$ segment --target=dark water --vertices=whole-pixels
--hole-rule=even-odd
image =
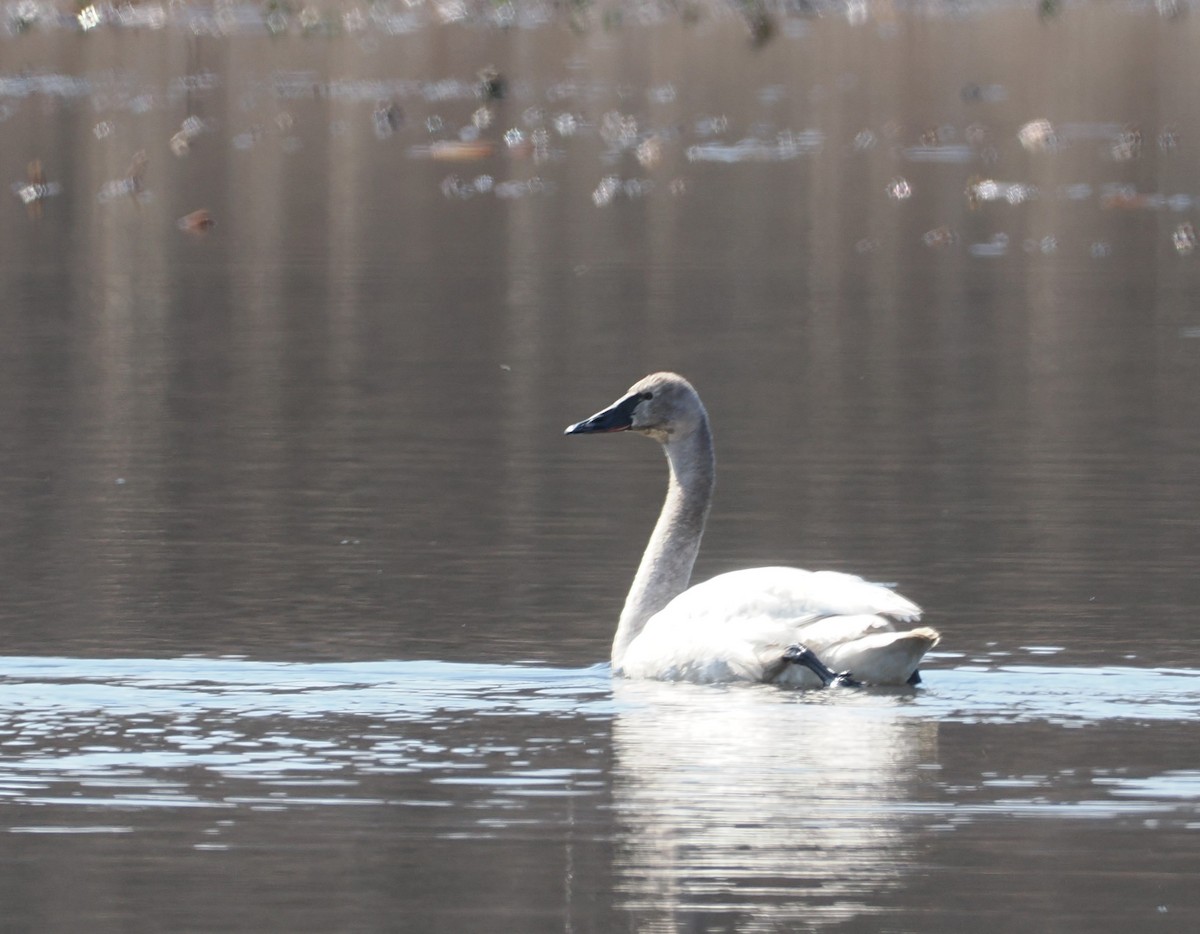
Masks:
[[[1194,21],[1183,5],[714,7],[405,4],[262,11],[234,6],[101,8],[85,33],[66,7],[13,6],[0,45],[0,254],[0,917],[3,930],[474,931],[1190,931],[1200,923],[1200,668],[1196,639],[1200,387]],[[945,635],[919,690],[811,693],[612,682],[604,664],[616,616],[663,491],[662,458],[640,438],[562,438],[563,426],[598,409],[648,370],[683,371],[702,391],[717,430],[720,484],[697,575],[774,562],[843,569],[899,584]]]

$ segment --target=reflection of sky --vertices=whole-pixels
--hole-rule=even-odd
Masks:
[[[895,878],[910,825],[947,826],[991,816],[1096,818],[1116,814],[1175,813],[1195,795],[1196,773],[1174,760],[1132,774],[1116,768],[1122,763],[1080,755],[1014,760],[947,774],[938,732],[954,724],[956,745],[1025,746],[1020,736],[1081,736],[1080,726],[1126,730],[1153,721],[1183,729],[1200,719],[1200,673],[1190,670],[1049,667],[1004,662],[928,670],[921,690],[789,692],[762,686],[692,686],[611,680],[606,666],[573,669],[399,661],[337,664],[266,663],[235,659],[105,660],[11,657],[0,660],[0,802],[134,807],[228,807],[270,797],[274,805],[381,804],[436,806],[466,799],[487,804],[480,816],[494,830],[536,798],[599,798],[611,784],[619,817],[620,871],[630,904],[662,907],[702,896],[733,903],[761,883],[773,893],[809,891],[817,878],[826,905],[851,897],[864,878],[881,885]],[[371,785],[380,776],[407,776],[401,785]],[[611,727],[614,767],[608,771],[606,743]]]
[[[543,727],[533,739],[552,749],[564,730],[577,733],[576,721],[610,709],[606,668],[563,670],[416,662],[309,665],[249,662],[235,659],[99,660],[60,658],[6,658],[0,664],[7,677],[0,681],[0,801],[81,806],[226,808],[255,801],[257,793],[274,795],[273,805],[385,804],[359,787],[370,776],[412,775],[415,787],[442,786],[442,797],[415,802],[426,807],[458,798],[471,789],[506,795],[595,793],[597,765],[585,761],[577,768],[548,770],[511,719]],[[386,804],[414,804],[402,795]]]
[[[1043,721],[1055,724],[1072,725],[1118,719],[1179,721],[1200,719],[1200,671],[1178,669],[1149,669],[1113,666],[1078,668],[1012,664],[996,668],[988,666],[961,666],[951,671],[943,671],[928,680],[919,706],[925,715],[935,715],[944,722],[950,720],[972,723],[996,723]]]

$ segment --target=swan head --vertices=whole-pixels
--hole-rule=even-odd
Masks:
[[[638,432],[665,444],[690,436],[707,421],[707,416],[698,394],[687,380],[675,373],[659,372],[637,381],[619,400],[589,418],[569,426],[564,434],[604,433],[622,431]]]

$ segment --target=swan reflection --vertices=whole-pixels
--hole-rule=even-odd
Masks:
[[[912,695],[874,692],[786,692],[765,686],[735,685],[724,687],[633,681],[615,683],[614,759],[613,792],[618,825],[615,874],[623,907],[636,915],[640,932],[705,929],[774,930],[801,922],[810,929],[870,911],[879,893],[897,887],[912,857],[911,804],[936,777],[921,765],[936,762],[938,723],[902,713]]]

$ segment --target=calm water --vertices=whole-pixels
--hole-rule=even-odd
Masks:
[[[1200,340],[1195,22],[1181,5],[751,6],[332,5],[273,15],[233,5],[73,9],[7,7],[0,52],[0,224],[0,929],[18,931],[1192,931],[1200,924],[1200,665],[1195,634],[1200,543]],[[843,569],[899,584],[945,635],[918,691],[796,692],[613,682],[604,664],[617,612],[663,492],[662,458],[640,438],[562,438],[562,427],[600,408],[646,371],[681,370],[703,393],[716,428],[721,481],[697,575],[768,562]]]

